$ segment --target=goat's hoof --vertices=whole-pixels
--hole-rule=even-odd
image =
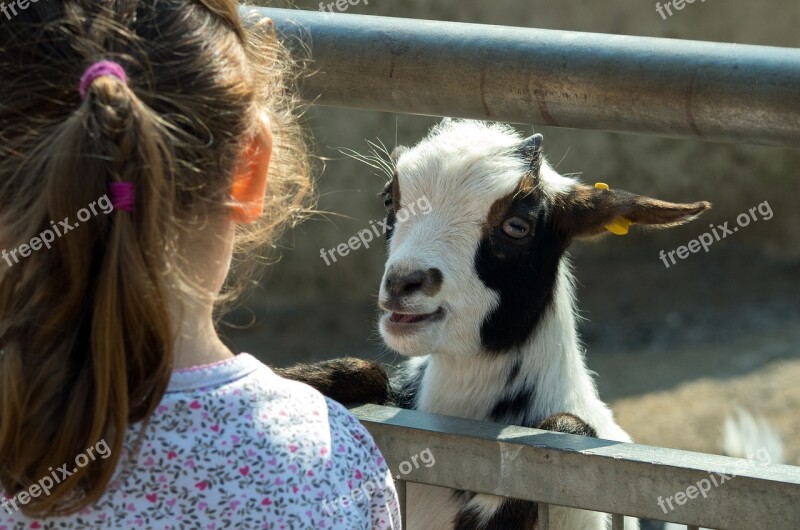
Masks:
[[[385,370],[380,364],[363,359],[347,357],[309,364],[299,364],[288,368],[274,369],[277,374],[285,378],[305,383],[332,399],[346,405],[370,403],[375,404],[385,404],[389,394],[389,380]]]
[[[576,415],[569,413],[557,413],[547,418],[538,424],[535,428],[556,432],[592,437],[597,438],[596,430]]]

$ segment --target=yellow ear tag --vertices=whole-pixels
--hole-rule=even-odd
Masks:
[[[607,230],[616,235],[625,235],[629,232],[629,228],[633,223],[627,219],[619,217],[609,224],[604,226]],[[596,183],[595,188],[599,190],[611,190],[607,183]]]
[[[611,223],[604,226],[607,230],[616,235],[626,235],[628,232],[632,222],[624,218],[621,217],[616,219]]]

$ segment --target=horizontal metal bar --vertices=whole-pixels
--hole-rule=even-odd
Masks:
[[[284,40],[310,47],[316,73],[307,79],[302,87],[306,97],[320,105],[439,116],[448,116],[583,129],[591,129],[800,148],[800,49],[599,34],[306,11],[260,8],[261,13],[272,18]]]
[[[407,481],[586,509],[728,530],[751,530],[755,528],[800,529],[800,468],[786,465],[766,465],[747,460],[589,438],[366,404],[351,410],[372,434],[394,473],[401,468]],[[683,496],[683,503],[672,500],[673,511],[659,505],[659,498],[665,499],[711,478],[711,473],[719,483],[702,497],[694,490],[694,497]],[[429,449],[433,465],[422,465],[418,456]]]

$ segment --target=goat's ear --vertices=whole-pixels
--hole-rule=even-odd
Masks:
[[[606,184],[598,184],[594,187],[578,184],[569,192],[557,198],[554,205],[554,223],[557,230],[569,238],[591,237],[609,232],[619,235],[626,234],[630,225],[642,225],[654,228],[666,228],[683,224],[694,219],[712,206],[706,201],[691,203],[673,203],[637,195],[621,190],[610,190]]]
[[[405,146],[398,146],[393,149],[393,150],[390,155],[393,161],[397,162],[402,155],[409,150],[409,148]]]
[[[529,167],[533,175],[538,175],[541,166],[543,155],[542,147],[543,137],[542,135],[537,133],[525,139],[520,148],[523,158],[529,162]]]

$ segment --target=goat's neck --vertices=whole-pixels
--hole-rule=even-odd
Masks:
[[[553,413],[567,411],[579,412],[593,408],[599,401],[594,383],[585,365],[577,335],[573,280],[568,262],[561,265],[552,303],[529,339],[518,349],[503,353],[480,352],[476,354],[459,356],[437,354],[429,356],[417,403],[420,410],[475,419],[520,423],[534,423]],[[518,411],[513,411],[508,418],[497,418],[496,412],[504,400],[513,402]]]

